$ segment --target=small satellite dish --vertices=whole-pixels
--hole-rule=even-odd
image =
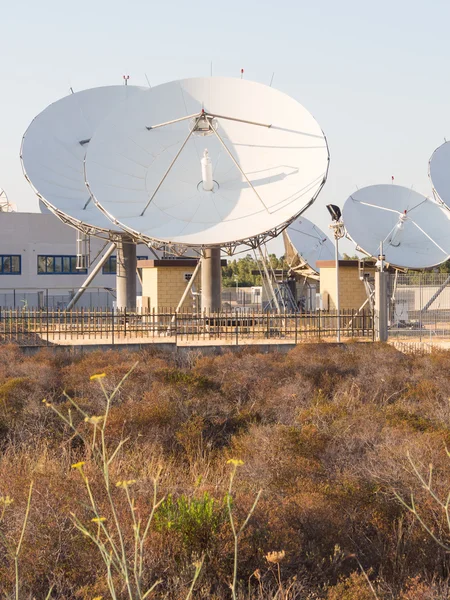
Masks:
[[[435,198],[449,208],[450,206],[450,143],[446,141],[434,151],[429,161],[429,177],[431,181]]]
[[[383,242],[383,252],[387,262],[399,267],[417,269],[432,267],[446,261],[450,253],[450,212],[434,201],[408,188],[391,184],[380,184],[359,189],[346,200],[343,210],[343,221],[348,235],[365,253],[377,258],[380,250],[380,242]]]
[[[302,216],[291,223],[285,231],[284,234],[286,254],[289,266],[294,269],[308,269],[308,267],[317,273],[321,271],[317,266],[317,261],[322,260],[335,260],[335,246],[328,236],[318,227],[313,223]]]
[[[0,188],[0,212],[17,212],[17,206],[13,203],[10,202],[6,193],[3,189]]]
[[[112,221],[117,220],[123,228],[148,243],[158,242],[191,246],[226,246],[279,234],[277,228],[285,225],[311,205],[324,185],[327,176],[329,157],[326,139],[319,125],[307,110],[292,98],[268,86],[241,79],[210,77],[176,81],[158,86],[136,95],[112,111],[100,125],[90,141],[85,160],[86,181],[95,201]]]
[[[86,225],[98,231],[119,230],[95,206],[86,187],[84,179],[84,159],[90,140],[99,124],[112,109],[125,100],[142,92],[142,87],[120,85],[94,88],[71,94],[50,105],[32,121],[23,138],[21,152],[21,157],[24,174],[40,199],[50,210],[75,226]]]

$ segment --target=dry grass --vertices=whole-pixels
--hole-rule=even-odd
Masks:
[[[432,462],[435,491],[445,497],[449,487],[450,467],[444,444],[450,445],[450,352],[439,352],[424,356],[404,356],[389,346],[352,343],[342,347],[308,344],[283,355],[248,352],[211,357],[116,352],[94,353],[72,360],[44,352],[28,359],[13,347],[0,347],[0,495],[13,497],[0,526],[8,544],[20,538],[30,481],[34,482],[29,518],[20,553],[21,598],[44,598],[53,585],[53,599],[111,598],[104,567],[96,545],[76,528],[71,513],[87,524],[92,517],[84,486],[72,464],[82,460],[103,517],[111,518],[111,508],[100,473],[91,465],[92,449],[85,441],[92,425],[73,415],[82,436],[76,434],[42,403],[43,397],[66,415],[70,405],[64,391],[89,415],[103,414],[104,396],[97,382],[88,380],[91,374],[105,372],[104,386],[109,394],[138,359],[138,365],[113,400],[104,434],[111,449],[128,437],[111,466],[111,481],[134,480],[135,514],[144,518],[152,508],[155,475],[159,472],[159,496],[173,499],[151,526],[143,551],[143,587],[163,580],[150,598],[185,598],[189,592],[196,561],[205,558],[192,598],[209,600],[231,598],[230,584],[233,580],[234,540],[229,520],[223,516],[230,476],[229,458],[244,461],[233,484],[232,511],[237,524],[244,522],[260,489],[261,497],[239,539],[236,598],[359,600],[369,599],[432,600],[449,597],[447,578],[450,566],[449,554],[429,537],[393,493],[406,498],[413,492],[422,514],[439,539],[450,545],[445,518],[420,485],[407,458],[407,451],[423,472]],[[115,485],[111,492],[126,534],[125,549],[133,547],[132,519],[126,495]],[[5,598],[14,588],[14,561],[0,539],[0,594]],[[283,552],[278,564],[265,557]],[[357,561],[373,583],[372,591]]]

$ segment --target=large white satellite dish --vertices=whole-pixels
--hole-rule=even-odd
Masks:
[[[10,202],[6,193],[3,189],[0,188],[0,212],[17,212],[17,208],[15,204]]]
[[[446,141],[434,151],[429,162],[429,175],[436,199],[448,207],[450,207],[450,143]]]
[[[292,98],[268,86],[240,79],[213,77],[182,80],[160,85],[135,96],[112,111],[99,126],[90,141],[85,160],[86,181],[95,201],[114,222],[144,241],[195,246],[225,246],[274,235],[315,200],[326,180],[329,158],[327,143],[321,128],[308,111]]]
[[[34,119],[28,128],[22,140],[21,157],[24,173],[40,200],[63,220],[90,233],[100,233],[107,234],[109,230],[118,230],[95,206],[86,187],[84,179],[84,158],[91,138],[99,124],[112,109],[127,99],[142,93],[143,88],[121,85],[94,88],[74,93],[59,100],[49,106]]]
[[[335,248],[334,244],[326,234],[316,225],[302,216],[294,220],[284,232],[285,238],[285,245],[289,244],[291,246],[287,249],[287,255],[292,257],[289,263],[292,268],[310,268],[317,273],[320,271],[316,261],[323,260],[335,260]]]
[[[348,198],[343,209],[343,219],[346,230],[351,239],[367,254],[377,258],[382,241],[385,260],[395,266],[414,269],[431,267],[440,264],[448,259],[450,254],[450,212],[434,201],[408,188],[391,184],[380,184],[359,189]]]

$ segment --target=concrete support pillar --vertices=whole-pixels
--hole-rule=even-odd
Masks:
[[[213,312],[220,311],[221,307],[221,280],[222,282],[220,248],[214,248],[206,249],[201,260],[201,308],[208,313]]]
[[[386,342],[388,338],[388,308],[389,304],[388,295],[388,279],[389,275],[387,272],[375,271],[375,304],[374,308],[375,326],[375,337],[377,341]]]
[[[118,310],[122,310],[126,309],[133,312],[136,308],[136,270],[137,266],[136,245],[130,238],[123,236],[117,244],[116,289],[116,301]]]

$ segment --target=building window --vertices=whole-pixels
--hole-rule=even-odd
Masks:
[[[0,255],[0,275],[21,275],[21,255]]]
[[[65,256],[57,255],[38,255],[38,259],[37,268],[38,274],[87,274],[87,269],[76,269],[77,261],[77,257],[73,255],[63,255]]]
[[[102,273],[105,274],[116,274],[117,270],[117,261],[116,256],[112,255],[114,256],[109,257],[105,264],[103,265],[102,269]],[[137,256],[137,260],[147,260],[149,256]]]

